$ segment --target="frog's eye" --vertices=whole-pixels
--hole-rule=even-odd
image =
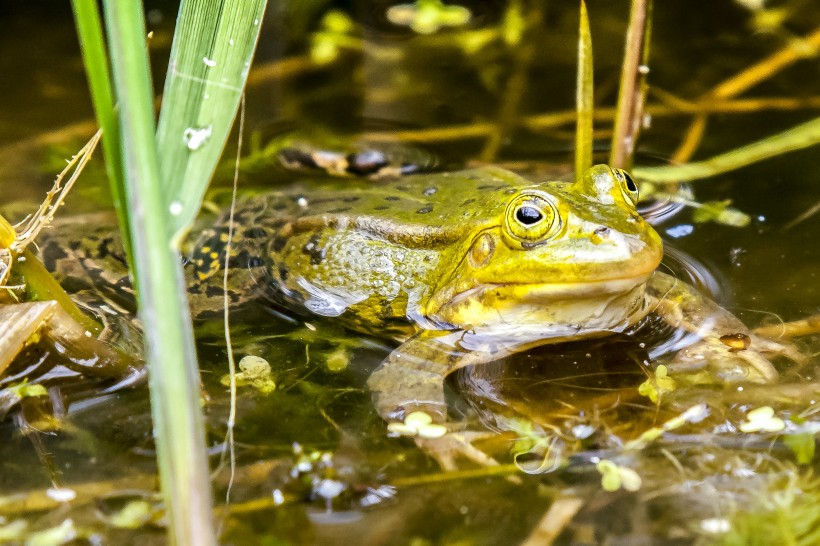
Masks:
[[[522,243],[532,243],[540,241],[554,234],[560,225],[556,208],[552,201],[540,193],[526,193],[518,196],[509,204],[506,214],[506,225],[508,233],[516,240]]]
[[[637,185],[630,175],[624,170],[620,169],[612,169],[618,181],[622,193],[627,201],[633,205],[637,205],[639,197]]]

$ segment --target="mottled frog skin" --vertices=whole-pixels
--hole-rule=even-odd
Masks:
[[[636,211],[637,188],[627,173],[598,164],[574,182],[533,183],[509,171],[491,167],[449,173],[416,175],[385,182],[349,178],[303,182],[247,199],[236,210],[232,242],[229,295],[233,305],[256,299],[295,313],[334,317],[352,330],[402,341],[368,381],[379,413],[389,421],[402,420],[409,411],[423,410],[440,423],[447,419],[442,383],[448,374],[464,365],[485,363],[537,345],[624,331],[654,311],[674,326],[689,331],[696,341],[678,355],[676,363],[691,368],[719,366],[734,380],[771,381],[777,374],[759,351],[767,349],[736,318],[683,283],[656,271],[663,253],[660,237]],[[229,235],[227,215],[194,239],[189,264],[191,301],[195,313],[222,312],[222,267]],[[719,337],[739,334],[753,340],[748,350],[736,351],[721,342]],[[110,259],[115,253],[98,241],[98,252],[87,251],[85,270],[102,255]],[[83,268],[62,273],[66,281],[84,276]]]
[[[624,176],[603,166],[594,169],[574,185],[558,182],[535,185],[509,171],[493,168],[411,177],[386,184],[352,180],[299,184],[286,192],[261,195],[242,204],[235,243],[238,261],[250,264],[256,283],[277,303],[337,318],[351,328],[370,334],[409,335],[420,329],[446,330],[496,326],[502,323],[533,323],[574,338],[580,329],[613,329],[641,306],[644,282],[659,263],[663,251],[657,234],[638,215]],[[221,266],[226,237],[224,226],[206,235],[195,245],[197,276],[207,278]],[[577,302],[599,299],[601,293],[615,293],[622,299],[613,311],[586,315],[578,309],[563,310],[549,304],[570,296]],[[528,213],[539,217],[518,219]]]

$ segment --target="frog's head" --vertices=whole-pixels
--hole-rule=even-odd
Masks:
[[[635,183],[625,171],[599,164],[588,170],[575,183],[552,182],[518,188],[481,229],[467,235],[453,252],[451,269],[443,276],[427,306],[427,316],[454,325],[469,327],[505,324],[524,324],[553,329],[556,337],[564,337],[566,332],[588,333],[624,329],[644,315],[644,285],[662,259],[662,243],[656,232],[636,211],[638,192]]]

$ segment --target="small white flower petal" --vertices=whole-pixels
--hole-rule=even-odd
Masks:
[[[407,426],[413,427],[417,427],[427,425],[432,423],[432,417],[425,412],[421,411],[416,411],[409,414],[405,417],[404,422]]]
[[[768,406],[764,406],[750,411],[747,414],[747,418],[749,421],[766,420],[772,418],[774,415],[774,409]]]
[[[431,439],[443,437],[447,433],[447,429],[444,425],[432,424],[427,425],[419,428],[418,431],[418,435],[423,438]]]
[[[415,436],[417,432],[417,428],[408,426],[403,423],[394,422],[387,425],[388,432],[405,436]]]

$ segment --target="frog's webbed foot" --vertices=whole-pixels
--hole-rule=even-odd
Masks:
[[[669,324],[686,332],[700,340],[680,350],[669,365],[670,371],[681,373],[707,372],[711,377],[727,383],[740,382],[770,383],[778,380],[778,373],[769,359],[776,355],[783,355],[793,359],[796,355],[790,346],[754,335],[741,321],[728,311],[702,295],[689,285],[663,273],[656,272],[649,284],[647,294],[653,301],[654,310]]]
[[[457,331],[421,331],[396,348],[370,376],[367,385],[373,395],[374,403],[379,414],[388,422],[401,421],[411,413],[421,411],[429,414],[436,423],[442,423],[446,420],[447,410],[444,392],[444,382],[447,375],[462,366],[475,363],[474,353],[466,352],[458,347],[463,332]]]
[[[458,430],[459,423],[447,423],[447,409],[444,392],[444,382],[447,375],[460,367],[495,359],[498,355],[477,351],[465,351],[459,345],[463,332],[422,331],[394,350],[368,380],[368,386],[373,394],[374,403],[379,414],[389,423],[387,428],[392,433],[413,437],[417,445],[438,461],[442,468],[449,470],[456,469],[455,457],[463,457],[484,466],[498,464],[494,459],[472,445],[473,440],[496,433]]]
[[[770,361],[763,353],[763,347],[757,347],[758,343],[746,334],[740,333],[735,335],[725,336],[707,335],[702,340],[679,351],[668,366],[671,373],[694,373],[700,371],[707,371],[711,377],[715,377],[726,383],[744,382],[769,383],[777,381],[778,373]],[[747,346],[741,347],[734,344],[727,344],[727,337],[741,340],[737,343]]]

